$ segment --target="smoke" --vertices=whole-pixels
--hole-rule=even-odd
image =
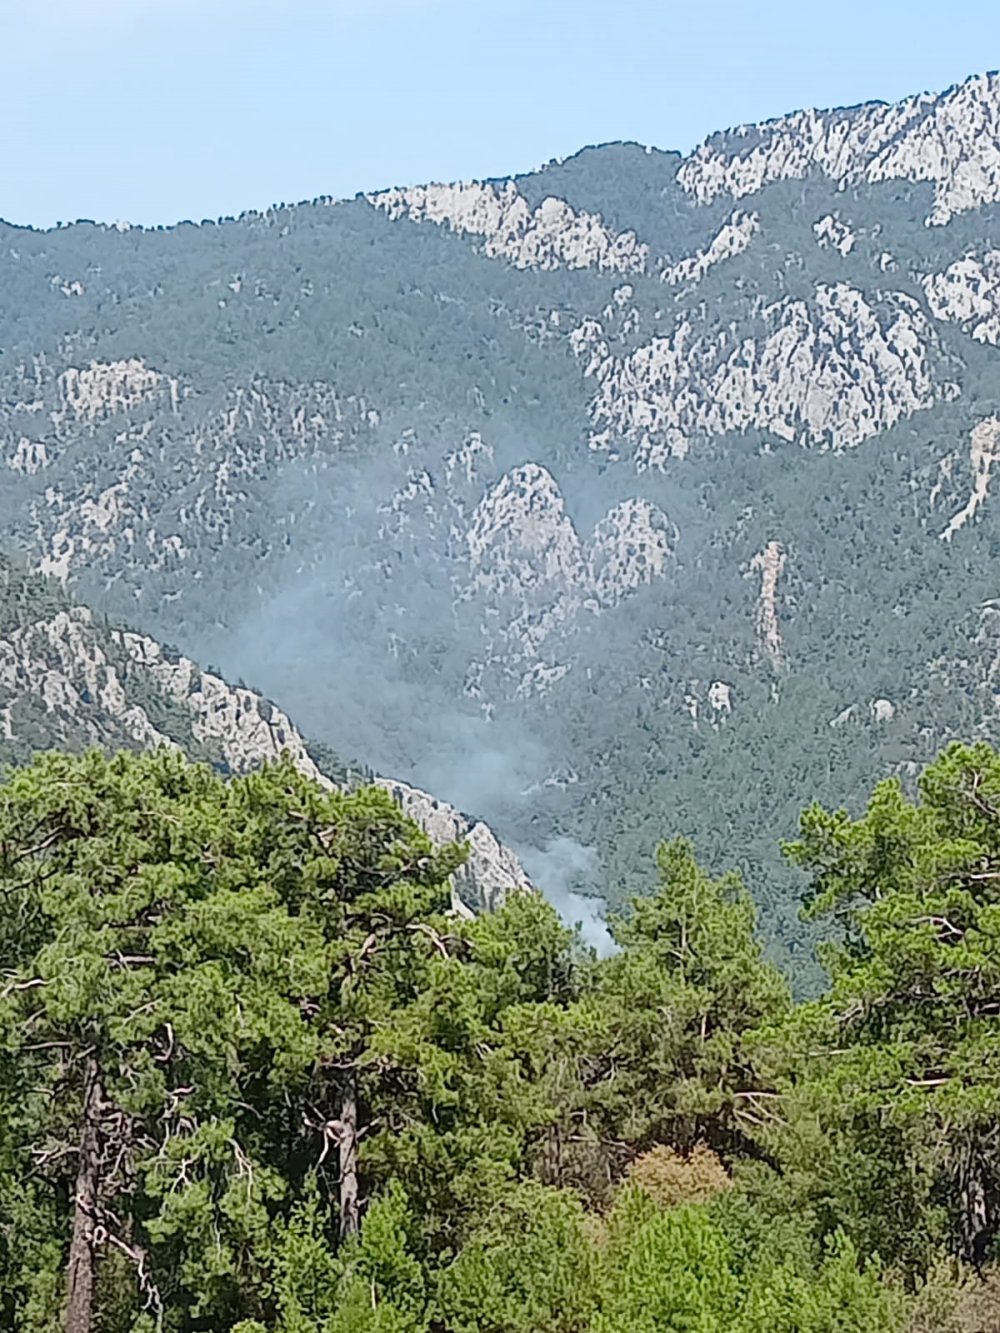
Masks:
[[[327,743],[345,760],[363,763],[380,774],[405,781],[485,822],[518,854],[527,873],[569,925],[580,924],[583,940],[603,957],[614,948],[605,924],[597,851],[567,836],[550,836],[548,801],[558,798],[558,786],[549,788],[553,769],[563,764],[514,701],[493,716],[467,691],[469,664],[481,655],[488,611],[455,597],[456,566],[442,549],[441,530],[433,514],[413,513],[399,524],[387,502],[404,485],[414,461],[373,454],[340,462],[335,495],[327,494],[302,524],[257,604],[235,624],[221,625],[198,645],[199,656],[277,700],[307,737]],[[318,487],[291,469],[275,480],[275,511],[309,513]]]
[[[538,740],[516,725],[497,726],[481,715],[471,716],[445,709],[441,716],[444,733],[412,768],[412,783],[455,806],[466,814],[482,816],[489,822],[502,822],[529,808],[524,792],[538,787],[548,768],[547,755]]]
[[[603,958],[614,952],[616,946],[608,930],[605,918],[606,905],[603,899],[592,894],[592,890],[597,881],[598,859],[596,851],[565,835],[546,840],[544,848],[520,847],[517,852],[530,878],[569,926],[579,926],[584,942]]]

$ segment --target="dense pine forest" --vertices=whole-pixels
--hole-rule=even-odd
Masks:
[[[681,839],[658,847],[659,888],[614,922],[615,952],[598,961],[536,893],[513,895],[501,910],[472,918],[452,912],[449,882],[466,849],[434,846],[382,790],[327,791],[285,761],[230,780],[175,753],[46,755],[9,774],[0,790],[0,1026],[0,1325],[26,1333],[754,1333],[984,1333],[1000,1320],[1000,1283],[993,1278],[1000,1187],[1000,755],[980,744],[950,747],[925,770],[912,798],[894,778],[878,786],[861,818],[811,805],[785,855],[808,875],[806,915],[823,923],[826,990],[799,1003],[758,947],[753,905],[736,874],[712,878]]]

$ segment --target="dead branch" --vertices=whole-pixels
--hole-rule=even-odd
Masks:
[[[11,981],[0,993],[0,999],[6,999],[10,994],[46,986],[50,983],[46,979],[40,978],[34,978],[29,980],[18,982]]]
[[[426,924],[422,923],[412,923],[407,928],[412,932],[418,932],[426,935],[446,960],[450,957],[445,942],[442,938],[433,928]]]

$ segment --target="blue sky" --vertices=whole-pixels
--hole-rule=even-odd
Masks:
[[[623,138],[688,150],[712,130],[806,106],[842,105],[948,86],[972,73],[1000,66],[1000,4],[995,0],[825,0],[700,1],[516,0],[0,0],[0,110],[5,128],[0,217],[37,226],[81,217],[148,223],[215,217],[277,202],[432,180],[509,174],[593,143]]]

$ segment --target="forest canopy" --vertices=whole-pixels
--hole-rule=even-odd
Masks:
[[[811,805],[787,854],[811,882],[805,911],[827,921],[826,990],[798,1004],[757,943],[754,906],[737,875],[709,876],[682,839],[658,848],[659,887],[613,923],[616,952],[598,961],[539,895],[524,893],[474,920],[452,912],[450,880],[466,849],[434,846],[382,790],[332,791],[304,778],[288,760],[232,780],[175,753],[44,755],[0,785],[0,1325],[30,1333],[681,1333],[981,1330],[995,1326],[1000,1296],[993,1274],[1000,1184],[1000,757],[984,745],[951,747],[925,771],[912,799],[894,779],[878,786],[861,818]]]

